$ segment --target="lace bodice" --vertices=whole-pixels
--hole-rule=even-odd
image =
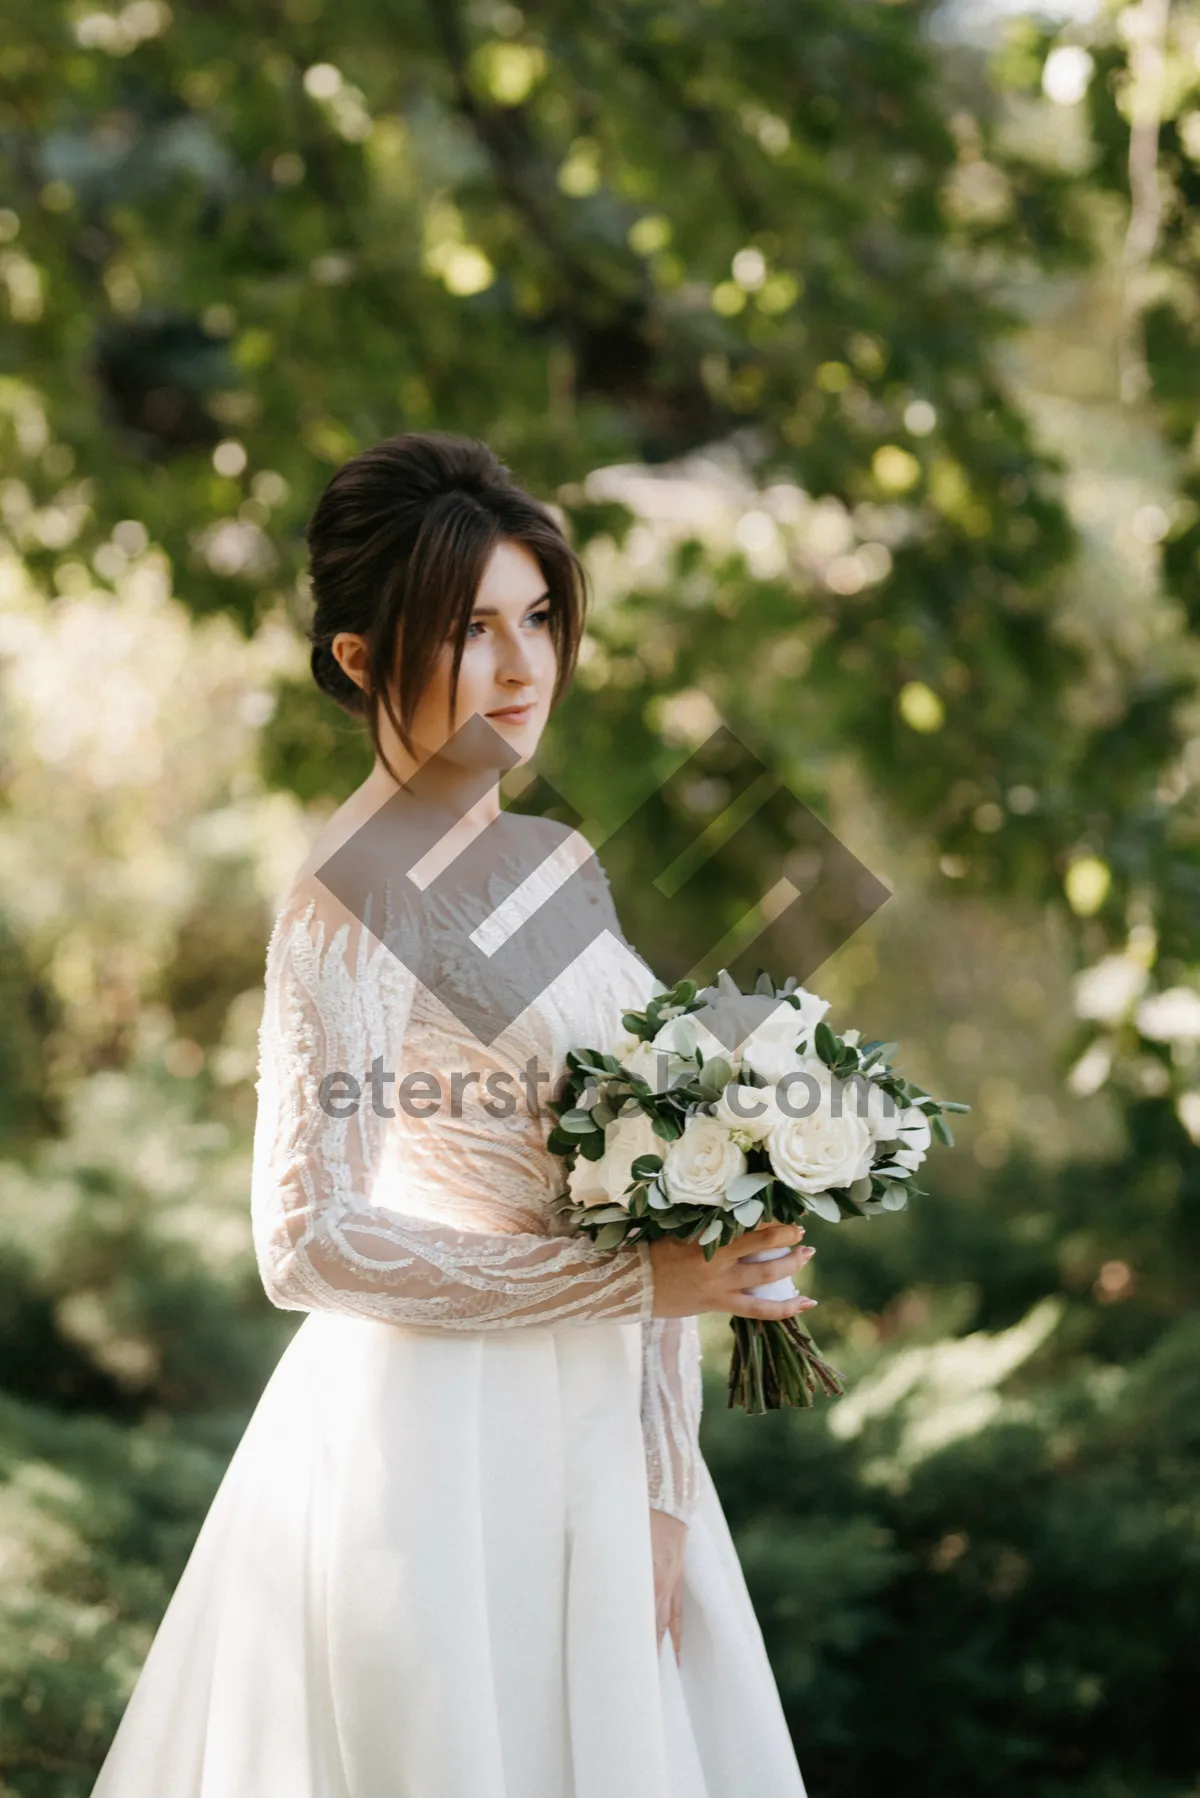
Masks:
[[[252,1190],[254,1246],[267,1296],[283,1309],[336,1312],[442,1330],[492,1330],[613,1320],[639,1321],[643,1338],[643,1422],[651,1503],[686,1519],[697,1498],[700,1387],[697,1319],[654,1319],[650,1255],[644,1244],[601,1252],[588,1239],[565,1235],[554,1207],[564,1185],[564,1164],[545,1147],[553,1095],[572,1045],[607,1046],[620,1034],[622,1010],[643,1004],[663,985],[624,939],[600,862],[579,834],[537,819],[538,841],[555,845],[522,883],[530,856],[489,849],[486,923],[470,935],[479,913],[456,900],[453,879],[420,894],[407,876],[388,878],[347,907],[316,874],[297,877],[279,910],[268,946],[259,1054]],[[563,935],[561,972],[540,988],[529,967],[552,965],[556,922]]]

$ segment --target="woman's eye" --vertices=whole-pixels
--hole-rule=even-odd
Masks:
[[[547,607],[541,611],[530,615],[528,621],[540,626],[548,622],[551,616],[551,609]],[[465,635],[467,639],[471,639],[476,631],[485,628],[484,621],[473,621],[469,623]],[[448,636],[447,641],[453,641]]]

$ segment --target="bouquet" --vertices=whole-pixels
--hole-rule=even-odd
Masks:
[[[579,1046],[566,1054],[567,1072],[550,1107],[555,1119],[547,1145],[569,1163],[563,1217],[603,1247],[668,1237],[699,1243],[706,1256],[763,1222],[796,1223],[812,1214],[829,1222],[901,1210],[920,1189],[913,1178],[934,1138],[953,1144],[943,1113],[970,1111],[966,1104],[938,1100],[896,1073],[890,1059],[898,1045],[883,1041],[861,1043],[858,1030],[836,1034],[825,1020],[828,1004],[790,978],[781,986],[760,971],[753,994],[743,994],[723,969],[715,985],[701,989],[686,979],[651,999],[645,1010],[623,1013],[624,1040],[607,1050]],[[781,1320],[735,1318],[728,1401],[754,1413],[812,1403],[817,1392],[837,1396],[842,1377],[821,1355],[796,1316]],[[762,1298],[791,1298],[796,1288],[788,1278],[753,1289]],[[789,1251],[781,1248],[754,1258],[766,1261]]]

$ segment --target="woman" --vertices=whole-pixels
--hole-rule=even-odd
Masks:
[[[94,1798],[721,1798],[803,1798],[804,1790],[730,1535],[699,1449],[699,1312],[783,1318],[813,1302],[750,1297],[762,1274],[744,1254],[786,1244],[785,1273],[809,1259],[794,1227],[767,1228],[705,1260],[696,1247],[666,1242],[602,1251],[555,1221],[563,1165],[546,1148],[547,1108],[570,1045],[614,1040],[624,1011],[664,989],[622,937],[601,867],[578,832],[499,809],[498,775],[530,757],[572,674],[582,625],[584,572],[557,525],[478,441],[417,433],[379,443],[334,474],[311,520],[312,672],[321,689],[370,728],[374,770],[327,824],[280,906],[267,952],[252,1190],[253,1237],[265,1290],[276,1305],[307,1313],[276,1367],[215,1496],[94,1789]],[[475,932],[507,908],[507,935],[483,951]]]

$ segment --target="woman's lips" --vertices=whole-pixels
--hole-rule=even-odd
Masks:
[[[504,722],[517,723],[525,721],[534,711],[533,701],[526,704],[518,707],[505,708],[487,713],[488,717]]]

